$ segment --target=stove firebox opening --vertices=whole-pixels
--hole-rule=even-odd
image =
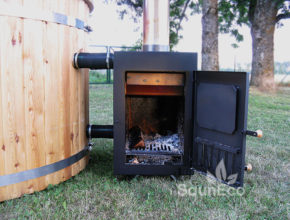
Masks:
[[[176,74],[149,73],[143,74],[138,73],[132,74],[127,73],[126,90],[126,122],[125,120],[126,140],[125,148],[126,156],[126,164],[137,165],[135,164],[147,165],[164,165],[168,164],[177,165],[182,165],[183,161],[184,143],[184,97],[183,93],[184,87],[184,74],[180,73]]]

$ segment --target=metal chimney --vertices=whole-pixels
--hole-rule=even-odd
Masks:
[[[143,51],[169,51],[169,0],[144,0],[143,7]]]

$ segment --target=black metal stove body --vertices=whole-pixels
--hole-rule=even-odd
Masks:
[[[197,53],[151,52],[116,52],[114,56],[114,174],[119,175],[176,175],[193,174],[194,170],[206,173],[209,172],[224,182],[234,186],[242,186],[245,162],[245,144],[248,96],[248,74],[237,72],[203,72],[197,71]],[[161,118],[168,117],[165,122],[155,123],[157,127],[161,124],[168,124],[171,116],[171,121],[178,120],[172,114],[177,105],[182,105],[182,120],[176,128],[178,135],[182,134],[182,149],[173,149],[173,145],[159,143],[153,144],[149,141],[141,141],[133,148],[128,147],[128,139],[130,127],[139,120],[145,130],[154,130],[153,121],[157,120],[158,116],[153,116],[151,121],[146,118],[146,105],[140,104],[140,100],[151,100],[150,102],[173,102],[162,110]],[[136,120],[131,125],[127,122],[131,113],[128,109],[128,100],[131,107],[137,109],[137,104],[143,113],[135,116]],[[159,86],[160,81],[154,74],[161,76],[165,84],[171,84],[170,79],[183,79],[182,83],[175,86],[174,82],[170,87]],[[146,74],[151,77],[158,83],[148,85]],[[159,158],[161,163],[152,162],[152,156]],[[158,108],[152,109],[147,113],[152,115]],[[144,125],[145,118],[150,125]],[[139,100],[132,104],[130,100]],[[149,158],[142,161],[142,157]],[[224,175],[219,176],[220,172]]]
[[[159,52],[115,52],[114,69],[114,173],[118,175],[134,175],[138,174],[143,175],[173,175],[187,174],[191,173],[190,169],[190,148],[188,148],[191,142],[192,136],[191,132],[192,128],[192,89],[193,76],[192,72],[197,69],[197,54],[193,53],[181,53]],[[126,128],[125,116],[126,114],[126,109],[125,105],[126,101],[125,91],[126,87],[126,74],[129,72],[152,73],[181,73],[185,74],[185,84],[184,98],[186,105],[184,116],[184,130],[189,131],[184,136],[184,163],[180,165],[166,165],[130,164],[126,162]]]

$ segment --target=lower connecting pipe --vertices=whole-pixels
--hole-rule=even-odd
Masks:
[[[113,125],[87,125],[86,132],[87,138],[91,139],[92,138],[113,138]]]

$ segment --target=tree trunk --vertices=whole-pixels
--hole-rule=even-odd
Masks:
[[[276,16],[278,11],[274,1],[268,0],[257,0],[257,3],[251,18],[250,17],[251,24],[252,46],[252,65],[251,84],[258,87],[263,90],[271,90],[275,89],[274,74],[274,35],[276,20]]]
[[[202,5],[202,70],[209,70],[218,71],[219,69],[218,45],[218,1],[216,0],[203,0]]]

